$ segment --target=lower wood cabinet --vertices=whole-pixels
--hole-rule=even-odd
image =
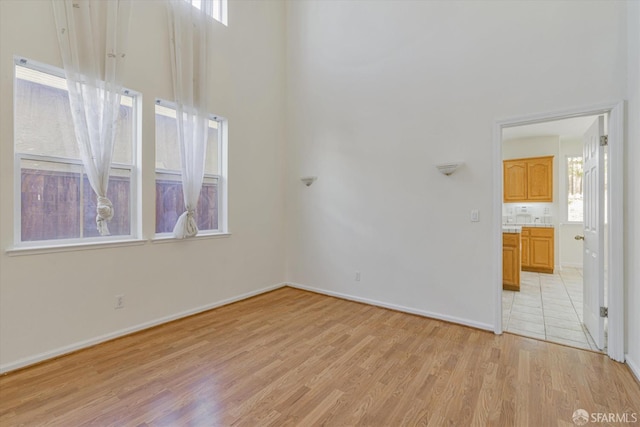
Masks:
[[[522,268],[529,265],[529,257],[530,235],[530,231],[529,233],[530,228],[524,228],[523,226],[521,233],[521,264]]]
[[[507,290],[518,291],[520,290],[520,250],[521,242],[519,233],[503,233],[503,289]]]
[[[522,253],[521,259],[522,265],[522,270],[527,271],[549,273],[553,273],[554,269],[554,228],[540,227],[522,227],[521,237]]]

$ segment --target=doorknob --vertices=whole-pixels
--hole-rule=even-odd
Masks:
[[[582,235],[577,235],[573,238],[576,240],[584,240],[584,236]]]

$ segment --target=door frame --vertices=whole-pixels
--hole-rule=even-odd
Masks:
[[[608,284],[608,305],[609,309],[608,324],[607,355],[618,362],[625,362],[624,347],[624,293],[623,270],[624,240],[623,229],[623,181],[624,119],[625,105],[623,100],[594,106],[514,117],[495,121],[493,132],[493,234],[492,244],[494,261],[493,281],[495,288],[495,305],[494,330],[495,334],[502,334],[502,197],[503,191],[502,160],[502,130],[506,128],[571,118],[604,114],[609,114],[608,131],[608,165],[607,169],[608,191],[607,210],[609,222],[609,232],[607,238],[608,269],[605,273]]]

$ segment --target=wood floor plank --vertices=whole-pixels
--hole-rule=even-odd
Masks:
[[[508,334],[497,336],[492,333],[289,288],[284,288],[112,341],[0,377],[0,426],[66,426],[87,425],[112,426],[283,426],[337,425],[396,426],[432,425],[509,426],[571,425],[574,410],[640,415],[640,386],[626,366],[612,361],[604,355]]]

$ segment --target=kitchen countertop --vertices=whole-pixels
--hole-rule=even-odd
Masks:
[[[502,229],[503,233],[521,233],[523,227],[551,228],[553,228],[553,224],[528,223],[509,223],[502,225]]]
[[[521,226],[513,225],[503,225],[502,228],[503,233],[517,233],[517,234],[521,233]]]
[[[547,223],[503,223],[503,227],[510,227],[514,226],[527,227],[534,227],[549,228],[553,228],[554,226],[553,224]]]

